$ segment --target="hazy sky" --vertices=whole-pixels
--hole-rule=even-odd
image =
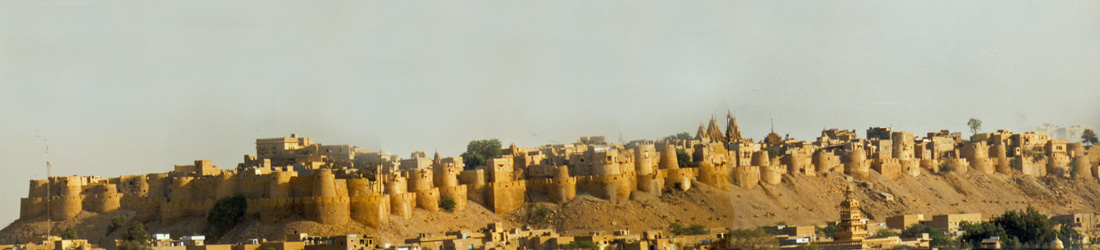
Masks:
[[[953,1],[692,1],[685,2],[493,1],[326,1],[316,3],[257,1],[161,2],[13,1],[0,4],[0,153],[0,182],[8,192],[0,192],[0,225],[18,218],[19,197],[26,197],[29,179],[45,177],[45,138],[49,139],[53,174],[110,176],[170,171],[173,165],[209,158],[222,168],[234,168],[244,154],[254,154],[254,139],[300,134],[323,144],[351,144],[374,150],[383,149],[405,157],[414,150],[458,155],[472,139],[493,138],[526,147],[573,141],[584,135],[605,135],[609,140],[656,138],[683,131],[694,133],[699,123],[734,110],[746,137],[763,138],[773,118],[776,132],[811,140],[824,128],[856,129],[862,137],[870,126],[892,126],[897,130],[924,132],[942,129],[965,131],[968,117],[983,119],[987,131],[1003,127],[1017,132],[1046,122],[1100,126],[1100,1]]]

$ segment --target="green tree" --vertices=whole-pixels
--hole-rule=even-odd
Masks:
[[[567,244],[561,244],[560,243],[559,248],[564,249],[594,249],[598,248],[598,245],[593,242],[589,241],[574,241]]]
[[[1081,133],[1082,143],[1083,143],[1087,145],[1094,145],[1100,142],[1095,132],[1091,129],[1086,129]]]
[[[899,235],[895,232],[889,229],[881,229],[877,231],[876,230],[875,237],[881,238],[894,236],[898,236]]]
[[[122,215],[118,215],[118,216],[113,217],[109,225],[107,226],[106,230],[106,235],[108,235],[112,233],[118,229],[123,227],[124,226],[127,219],[126,217]]]
[[[689,154],[682,152],[677,152],[676,157],[677,155],[677,163],[680,168],[689,167],[693,164],[693,157]]]
[[[247,199],[240,195],[221,199],[217,201],[209,213],[206,226],[203,230],[204,234],[209,237],[211,242],[215,242],[227,232],[244,220],[244,214],[247,208]]]
[[[456,204],[455,200],[449,197],[442,197],[440,201],[440,207],[449,212],[453,212],[456,205]]]
[[[77,229],[75,229],[71,227],[67,227],[59,236],[63,239],[76,239],[78,238],[78,234],[76,230]]]
[[[918,223],[911,226],[902,231],[899,236],[903,238],[915,238],[920,237],[924,234],[927,233],[931,239],[930,246],[935,248],[946,249],[952,247],[952,240],[939,230],[927,225]]]
[[[688,227],[684,227],[681,223],[671,223],[669,227],[670,227],[670,231],[674,234],[679,235],[703,235],[709,233],[709,232],[704,226],[700,225],[694,224]]]
[[[1052,241],[1056,235],[1052,224],[1047,216],[1039,212],[1033,207],[1029,206],[1024,210],[1014,210],[1008,211],[1001,215],[993,218],[992,222],[1004,229],[1005,234],[1016,239],[1021,243],[1030,246],[1042,246]]]
[[[720,239],[712,242],[711,249],[779,249],[779,241],[777,237],[758,228],[754,229],[741,229],[731,230],[726,238]]]
[[[465,165],[465,169],[473,169],[479,166],[484,166],[491,159],[500,157],[502,154],[502,148],[501,143],[498,139],[494,139],[482,140],[475,140],[468,143],[466,152],[460,155],[462,156]]]
[[[688,140],[695,139],[687,132],[683,132],[665,137],[664,140]]]
[[[828,225],[825,227],[819,227],[815,226],[815,233],[821,236],[828,237],[833,237],[838,228],[834,225]]]
[[[1083,245],[1083,237],[1081,233],[1074,229],[1075,223],[1071,220],[1052,220],[1051,222],[1059,228],[1057,236],[1063,243],[1064,247],[1067,249],[1082,249]]]
[[[546,223],[550,221],[552,215],[552,211],[547,207],[543,205],[539,205],[534,207],[534,209],[529,216],[529,220],[534,224],[541,224]]]
[[[131,220],[129,227],[122,237],[121,241],[118,246],[118,250],[151,250],[150,237],[149,233],[144,229],[144,225],[136,220]]]
[[[960,230],[966,232],[958,238],[963,245],[973,249],[980,249],[980,242],[983,240],[996,235],[1002,239],[1002,243],[1006,243],[1010,239],[1005,232],[1003,228],[992,222],[973,223],[965,221],[960,224]]]
[[[967,123],[968,126],[973,134],[977,134],[977,133],[981,128],[982,124],[981,120],[975,118],[971,118]]]

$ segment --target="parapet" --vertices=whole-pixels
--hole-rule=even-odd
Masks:
[[[761,172],[760,167],[756,166],[741,166],[735,168],[735,181],[740,188],[745,189],[751,189],[755,187],[759,184],[761,177]]]
[[[468,201],[467,197],[468,193],[467,186],[465,185],[458,185],[454,186],[439,187],[441,199],[445,198],[449,198],[456,203],[455,204],[454,211],[464,211],[467,205]]]
[[[902,172],[901,165],[898,159],[875,159],[872,165],[873,169],[880,173],[883,177],[889,180],[895,180],[901,177]]]
[[[377,228],[385,224],[388,220],[390,213],[390,196],[383,194],[370,194],[372,195],[356,196],[350,198],[350,213],[351,219],[363,224]]]
[[[782,181],[783,170],[783,166],[778,165],[774,166],[760,166],[761,176],[761,182],[766,184],[773,185],[779,185]]]
[[[433,188],[429,189],[416,191],[416,203],[417,207],[423,208],[423,209],[434,212],[439,210],[440,200],[440,193],[438,188]]]
[[[390,210],[392,214],[407,219],[411,217],[413,208],[415,207],[416,201],[416,193],[397,193],[395,194],[389,194],[391,200],[390,202],[391,206]]]

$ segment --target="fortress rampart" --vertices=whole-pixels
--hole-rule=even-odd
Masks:
[[[412,159],[404,160],[390,154],[364,151],[352,146],[339,146],[341,154],[321,153],[311,139],[294,137],[257,140],[258,156],[250,155],[235,169],[220,170],[209,161],[200,160],[191,165],[177,165],[172,172],[109,178],[72,176],[56,176],[29,182],[27,197],[20,200],[20,218],[48,217],[58,221],[72,219],[83,211],[100,213],[132,209],[139,221],[172,224],[185,219],[206,217],[218,200],[238,196],[247,199],[246,215],[273,223],[292,216],[332,225],[355,222],[376,227],[390,222],[391,217],[409,219],[415,209],[439,211],[443,200],[454,201],[453,212],[479,204],[497,213],[507,213],[525,205],[530,194],[544,194],[551,202],[566,203],[581,193],[608,200],[629,199],[633,192],[661,192],[671,189],[687,190],[698,184],[725,190],[752,189],[759,185],[778,185],[790,179],[783,176],[798,174],[809,176],[844,174],[866,181],[872,169],[888,180],[920,176],[923,172],[942,173],[945,168],[964,174],[972,168],[983,174],[1006,174],[1074,176],[1096,179],[1100,173],[1100,149],[1031,134],[1021,135],[1000,131],[994,136],[979,134],[966,141],[957,133],[939,132],[916,138],[911,132],[893,132],[888,128],[873,128],[869,139],[856,138],[853,131],[827,130],[814,142],[786,140],[773,133],[759,143],[740,137],[740,132],[728,133],[738,138],[720,138],[724,135],[710,131],[693,139],[669,139],[658,141],[634,141],[624,145],[606,142],[602,137],[586,137],[576,143],[530,148],[508,147],[504,156],[487,160],[485,166],[466,167],[460,157],[427,159],[423,153],[414,153]]]

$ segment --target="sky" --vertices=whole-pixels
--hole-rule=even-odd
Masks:
[[[459,155],[470,140],[493,138],[522,147],[573,142],[580,136],[602,135],[611,140],[655,139],[679,132],[695,132],[700,123],[734,112],[745,136],[760,139],[771,130],[809,141],[826,128],[855,129],[862,137],[867,127],[886,126],[921,134],[942,129],[967,132],[967,119],[983,119],[985,132],[1003,128],[1021,132],[1042,124],[1100,126],[1100,1],[513,1],[334,1],[314,2],[280,1],[189,1],[170,2],[0,1],[0,138],[0,184],[0,224],[15,220],[31,179],[45,178],[46,144],[53,175],[94,175],[102,177],[172,171],[172,166],[206,158],[223,168],[232,168],[254,150],[254,139],[300,135],[322,144],[347,144],[408,156],[412,151],[439,152],[445,156]]]

